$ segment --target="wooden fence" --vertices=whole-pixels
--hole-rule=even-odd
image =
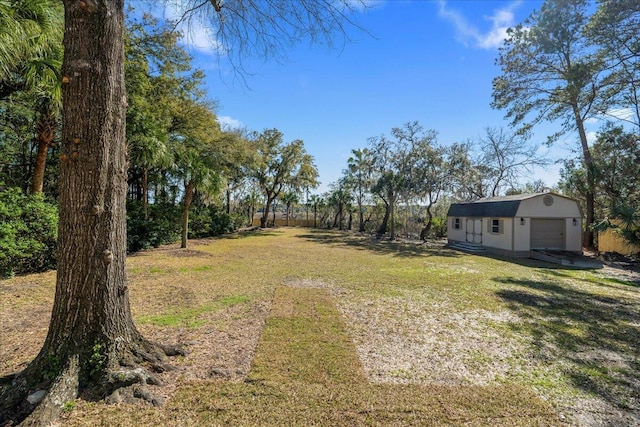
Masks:
[[[610,230],[606,230],[606,231],[598,233],[598,250],[601,252],[614,252],[626,255],[634,255],[640,253],[640,246],[631,244],[627,242],[620,236],[616,233]]]
[[[307,219],[289,219],[287,224],[287,219],[283,218],[276,218],[275,222],[275,226],[280,227],[288,226],[293,227],[306,227],[310,228],[314,227],[314,219],[305,220]],[[256,217],[253,220],[253,226],[260,226],[260,218]],[[268,224],[272,224],[272,217],[270,216],[268,220]]]

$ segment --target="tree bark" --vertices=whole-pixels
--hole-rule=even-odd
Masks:
[[[189,183],[185,189],[185,193],[184,206],[182,220],[181,246],[181,248],[187,248],[188,244],[188,231],[189,209],[192,202],[195,189],[193,184]]]
[[[317,228],[317,204],[314,204],[314,228]]]
[[[595,247],[594,234],[591,228],[595,220],[595,183],[593,159],[590,150],[583,121],[578,108],[574,105],[573,110],[579,134],[587,176],[586,211],[585,227],[583,237],[583,246],[589,248]]]
[[[291,205],[289,202],[286,205],[286,226],[288,226],[290,225],[289,221],[290,217],[290,213]]]
[[[273,200],[268,194],[267,196],[267,200],[266,202],[264,211],[262,216],[260,220],[260,227],[262,228],[266,228],[267,226],[268,217],[271,206]]]
[[[388,202],[387,204],[387,201],[383,199],[383,200],[385,204],[385,212],[381,225],[380,225],[378,230],[378,234],[383,235],[387,232],[388,223],[390,215],[390,206]]]
[[[45,175],[46,163],[49,149],[54,139],[55,135],[56,121],[54,115],[52,114],[48,105],[44,105],[40,110],[38,116],[38,121],[36,127],[36,138],[38,146],[33,173],[30,191],[33,194],[43,192],[44,179]]]
[[[142,172],[142,198],[143,216],[146,221],[148,218],[148,195],[149,191],[148,186],[148,168],[143,167]]]
[[[427,212],[427,220],[420,234],[420,238],[422,241],[426,241],[429,233],[431,229],[433,221],[433,215],[431,211],[432,205],[432,203],[429,203],[426,208]]]
[[[394,213],[395,209],[395,196],[392,194],[389,195],[389,200],[390,216],[389,218],[391,222],[390,229],[390,240],[394,240],[395,238],[395,217]]]
[[[163,364],[162,357],[166,354],[176,354],[176,350],[152,345],[143,339],[135,326],[131,315],[125,267],[126,247],[126,212],[127,170],[125,136],[124,39],[124,0],[65,0],[65,27],[63,76],[68,80],[63,86],[63,119],[59,211],[58,265],[55,296],[49,330],[41,351],[25,370],[0,389],[0,424],[25,422],[22,425],[47,425],[60,415],[62,404],[77,397],[80,387],[88,389],[96,396],[107,396],[116,389],[138,383],[143,387],[150,382],[156,382],[151,374],[132,375],[134,367],[144,362]],[[33,384],[41,384],[48,394],[37,409],[25,403],[25,398],[32,390]],[[49,377],[52,373],[57,375],[53,382]]]

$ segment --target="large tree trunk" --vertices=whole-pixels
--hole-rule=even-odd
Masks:
[[[390,214],[389,219],[391,223],[390,226],[390,240],[394,240],[395,238],[395,213],[394,215],[395,207],[395,197],[393,194],[389,194],[389,202]]]
[[[432,205],[432,203],[429,203],[426,208],[427,212],[427,220],[420,234],[420,238],[422,241],[426,241],[429,233],[431,229],[433,221],[433,215],[431,211]]]
[[[189,212],[190,206],[192,202],[195,188],[190,182],[185,189],[185,195],[183,212],[182,221],[181,246],[181,248],[187,248],[188,244],[188,230]]]
[[[317,206],[318,205],[314,204],[314,228],[317,228]]]
[[[28,367],[0,390],[0,423],[24,421],[22,425],[47,425],[60,414],[62,404],[76,398],[81,386],[97,396],[108,396],[126,386],[132,395],[134,386],[144,388],[148,382],[157,382],[146,370],[134,369],[140,363],[163,364],[164,354],[176,352],[152,345],[143,339],[135,327],[130,310],[125,264],[126,250],[126,181],[125,110],[123,33],[124,29],[123,0],[65,0],[65,25],[63,77],[63,142],[60,180],[58,262],[55,298],[48,335],[39,354]],[[48,393],[36,408],[24,401],[34,384]],[[51,373],[57,377],[50,382]]]
[[[383,199],[383,200],[385,204],[385,212],[381,225],[379,226],[378,233],[380,235],[384,235],[387,231],[388,223],[390,215],[390,206],[388,202],[387,204],[387,201]]]
[[[364,216],[363,207],[361,202],[358,203],[359,217],[359,232],[364,232],[365,230],[365,225]]]
[[[267,226],[268,217],[271,206],[273,199],[268,195],[267,194],[267,199],[263,213],[263,214],[260,220],[260,227],[262,228],[266,228]]]
[[[148,186],[148,168],[143,167],[142,172],[142,198],[143,216],[146,221],[148,218],[148,199],[149,199],[148,195],[149,191]]]
[[[38,146],[33,173],[31,187],[31,194],[42,193],[43,189],[46,165],[49,148],[54,140],[56,124],[55,115],[51,112],[51,108],[47,105],[43,105],[39,112],[36,128],[36,137]]]
[[[290,224],[289,220],[290,218],[291,203],[287,203],[286,208],[286,226],[289,226]]]
[[[595,220],[595,183],[593,159],[590,150],[584,126],[584,122],[582,119],[578,109],[574,106],[574,113],[581,143],[583,153],[583,157],[587,174],[586,213],[585,228],[583,236],[583,247],[592,248],[595,246],[593,230],[591,228]]]

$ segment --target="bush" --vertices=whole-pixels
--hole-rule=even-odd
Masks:
[[[47,202],[42,194],[26,195],[18,188],[10,188],[0,192],[0,277],[9,277],[15,274],[20,274],[45,271],[49,269],[54,269],[56,265],[56,251],[58,216],[57,206]]]
[[[174,243],[180,240],[182,220],[182,213],[183,207],[170,204],[149,204],[147,219],[145,219],[141,203],[134,201],[129,201],[127,207],[127,251],[131,253],[146,249],[157,247],[161,245]],[[189,238],[200,238],[216,236],[235,231],[242,225],[245,220],[243,216],[227,214],[222,208],[215,206],[208,206],[192,204],[189,215]]]
[[[218,236],[236,231],[244,223],[245,219],[243,215],[231,215],[226,213],[223,208],[214,205],[210,206],[201,206],[193,205],[189,217],[189,238],[198,238]]]
[[[446,237],[447,233],[447,222],[446,217],[432,217],[432,227],[431,231],[433,236],[436,238],[441,238]]]
[[[212,236],[216,236],[237,231],[244,223],[245,219],[243,215],[237,215],[227,214],[224,210],[211,206],[210,211],[211,221],[210,232]]]
[[[159,204],[149,205],[147,219],[145,219],[141,203],[129,201],[127,208],[127,251],[130,253],[145,249],[157,247],[164,244],[168,244],[176,242],[180,237],[180,229],[181,213],[180,208],[170,204]]]

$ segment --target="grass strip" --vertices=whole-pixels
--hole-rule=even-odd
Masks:
[[[354,348],[332,297],[326,289],[281,287],[276,290],[271,313],[265,326],[250,375],[244,383],[203,382],[183,388],[171,403],[171,411],[181,415],[189,414],[188,424],[199,425],[306,426],[316,425],[335,426],[374,425],[507,425],[511,426],[558,425],[557,418],[549,406],[524,388],[512,385],[498,386],[437,386],[370,384],[365,377]]]
[[[195,307],[173,308],[168,312],[157,315],[148,315],[136,317],[136,322],[140,324],[152,324],[160,326],[177,327],[183,327],[196,328],[206,323],[205,320],[199,318],[201,315],[219,310],[223,308],[247,302],[249,298],[243,295],[226,297],[214,302]]]

